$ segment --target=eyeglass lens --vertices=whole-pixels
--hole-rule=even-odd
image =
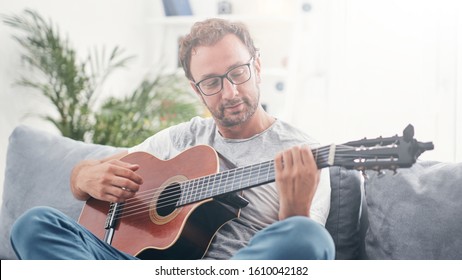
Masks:
[[[237,85],[243,84],[249,80],[251,75],[250,68],[249,64],[245,64],[237,67],[231,70],[223,76],[218,76],[209,78],[201,81],[198,85],[203,94],[208,95],[212,95],[217,93],[221,91],[223,87],[223,78],[227,78],[232,84]]]

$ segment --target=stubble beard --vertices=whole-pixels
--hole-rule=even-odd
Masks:
[[[225,127],[231,127],[239,125],[244,123],[250,119],[255,113],[258,107],[260,96],[260,92],[258,87],[257,92],[256,98],[246,98],[248,97],[237,98],[230,100],[225,103],[220,104],[219,108],[215,110],[207,106],[212,115],[217,122],[221,125]],[[234,113],[226,114],[226,107],[236,105],[240,103],[244,104],[244,110]]]

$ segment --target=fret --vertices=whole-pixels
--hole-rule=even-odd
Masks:
[[[184,195],[182,195],[181,203],[179,204],[186,204],[190,199],[192,189],[192,185],[194,182],[194,180],[189,180],[191,181],[186,181],[180,184],[184,186],[185,192],[184,190]]]
[[[181,193],[180,199],[179,200],[176,204],[177,207],[178,205],[179,203],[180,205],[184,203],[185,202],[185,198],[187,190],[187,189],[184,185],[188,183],[186,182],[184,183],[180,183],[179,186]]]
[[[235,186],[236,185],[235,180],[236,182],[236,173],[238,172],[232,172],[233,174],[233,179],[231,183],[232,187],[234,185]]]
[[[221,178],[220,174],[222,173],[218,173],[218,174],[213,175],[214,178],[213,183],[213,187],[214,185],[213,189],[216,189],[215,185],[216,186],[220,186],[221,184]],[[212,191],[210,196],[213,196],[213,192]],[[218,176],[220,176],[220,179],[217,180]]]
[[[204,178],[204,180],[199,189],[199,196],[200,200],[202,200],[206,198],[207,192],[207,188],[209,187],[208,182],[211,180],[209,179],[213,176],[207,176],[202,178]]]
[[[204,178],[204,182],[201,185],[199,189],[199,196],[201,200],[205,198],[207,195],[207,190],[209,187],[209,183],[212,176],[205,176],[207,177],[202,177]]]
[[[202,186],[201,187],[201,199],[204,199],[208,197],[208,194],[209,190],[213,185],[211,184],[212,182],[215,178],[215,176],[207,176],[206,179],[206,183]]]
[[[192,181],[187,181],[187,191],[185,197],[185,203],[191,199],[193,188],[195,181],[196,180],[190,180]]]
[[[259,181],[260,175],[261,165],[263,164],[259,164],[258,167],[258,169],[256,177],[256,183],[260,182]]]
[[[207,185],[202,186],[201,189],[201,195],[202,199],[209,197],[210,195],[209,193],[212,188],[213,190],[213,185],[214,187],[217,183],[217,175],[218,177],[220,173],[216,174],[214,175],[216,176],[208,176]]]
[[[253,169],[256,167],[253,165],[249,167],[248,173],[247,186],[248,186],[252,185],[253,173],[254,175]]]
[[[249,186],[251,185],[251,181],[252,175],[251,177],[252,173],[251,170],[253,167],[254,166],[250,166],[250,171],[248,173],[247,185],[245,186]]]
[[[258,181],[258,171],[261,165],[262,164],[257,164],[259,165],[253,166],[252,170],[251,168],[250,176],[252,181],[251,180],[250,185],[255,185]]]
[[[224,184],[221,184],[224,186],[223,189],[227,189],[232,188],[232,183],[230,188],[229,186],[228,188],[228,183],[229,175],[230,171],[228,170],[224,172],[226,174],[226,178]]]
[[[196,190],[199,180],[200,179],[195,179],[192,184],[190,193],[189,197],[189,201],[192,201],[195,194]]]
[[[182,183],[181,186],[185,189],[184,194],[178,204],[183,205],[199,201],[216,196],[232,192],[241,190],[267,182],[274,181],[274,161],[269,161],[258,164],[228,170],[218,173],[198,178]]]
[[[200,200],[200,196],[199,194],[201,187],[202,186],[204,181],[204,177],[202,177],[197,180],[197,184],[195,186],[193,190],[194,190],[193,194],[194,196],[190,198],[194,201],[198,201]]]
[[[242,189],[243,171],[242,173],[243,169],[242,167],[238,169],[237,168],[236,172],[240,171],[242,172],[239,172],[240,176],[239,183],[239,187],[237,188]]]
[[[220,188],[222,188],[224,190],[228,189],[226,187],[226,183],[227,179],[226,179],[228,172],[226,171],[225,170],[222,174],[220,182]]]

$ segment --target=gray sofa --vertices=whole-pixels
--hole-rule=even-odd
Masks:
[[[359,173],[336,167],[331,167],[331,209],[326,227],[334,239],[337,259],[462,259],[462,180],[462,163],[443,163],[422,161],[417,163],[411,169],[401,169],[394,175],[390,173],[379,175],[373,172],[368,173],[364,190],[361,186]],[[84,203],[74,199],[69,190],[69,175],[74,164],[80,160],[87,158],[100,158],[122,150],[121,148],[83,143],[51,134],[25,126],[18,126],[9,138],[3,197],[3,203],[0,211],[0,259],[15,259],[9,240],[9,233],[12,224],[18,216],[31,207],[42,205],[53,206],[77,220]]]

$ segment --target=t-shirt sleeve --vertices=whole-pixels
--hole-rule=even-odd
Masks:
[[[175,150],[173,146],[172,142],[170,138],[170,129],[165,129],[148,138],[141,143],[135,146],[128,149],[128,152],[131,153],[139,151],[147,152],[161,159],[166,159],[170,157],[173,150]]]

